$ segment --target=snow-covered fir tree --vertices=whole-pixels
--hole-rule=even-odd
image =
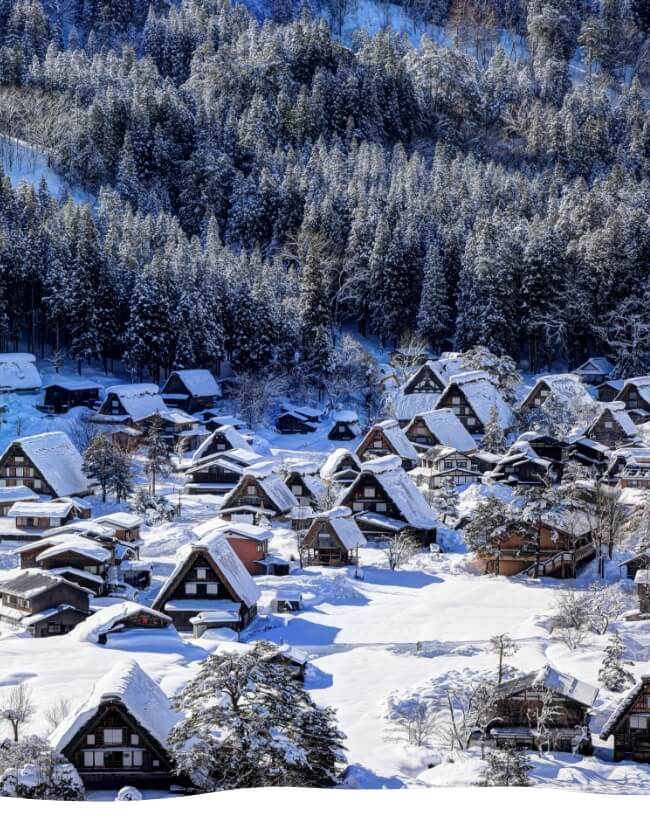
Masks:
[[[625,647],[622,639],[618,631],[614,631],[609,638],[608,643],[604,649],[604,657],[598,675],[598,679],[601,685],[608,690],[615,692],[620,692],[630,687],[634,684],[634,678],[632,674],[624,668],[623,659],[625,652]]]

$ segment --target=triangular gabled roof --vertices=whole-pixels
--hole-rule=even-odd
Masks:
[[[60,723],[50,736],[50,742],[54,749],[63,753],[77,735],[98,713],[103,704],[114,702],[120,703],[137,723],[160,745],[165,749],[170,731],[180,718],[180,714],[173,710],[170,701],[159,686],[141,667],[135,660],[129,659],[119,662],[107,673],[97,681],[88,699]]]
[[[83,458],[66,433],[62,431],[55,431],[16,439],[5,449],[0,459],[4,458],[13,445],[18,445],[38,470],[57,497],[61,497],[78,494],[86,494],[89,490],[89,483],[82,470]]]
[[[257,602],[260,592],[247,570],[221,531],[216,530],[206,534],[199,541],[182,547],[177,553],[177,565],[158,593],[152,607],[157,610],[162,610],[167,600],[171,598],[176,588],[196,559],[201,555],[206,558],[215,572],[221,579],[234,601],[243,603],[250,608]]]
[[[221,390],[213,374],[208,369],[185,369],[181,370],[176,370],[171,373],[165,385],[161,391],[165,394],[170,380],[175,376],[180,380],[185,387],[189,395],[196,398],[205,397],[219,397],[221,394]]]
[[[614,369],[614,364],[607,358],[602,356],[600,357],[590,357],[582,364],[574,370],[574,374],[599,374],[605,376],[610,375]]]
[[[446,408],[429,411],[415,416],[405,431],[407,435],[410,429],[418,420],[422,421],[429,431],[438,441],[440,445],[449,447],[461,452],[468,452],[476,450],[476,443],[472,437],[451,409]]]
[[[637,699],[642,693],[646,687],[650,686],[650,676],[642,676],[639,682],[635,685],[620,699],[618,704],[603,726],[600,736],[601,740],[606,741],[617,729],[621,722]]]
[[[489,422],[494,407],[499,425],[505,430],[511,428],[515,421],[514,415],[510,407],[503,398],[487,372],[476,371],[474,372],[466,372],[451,376],[448,385],[440,399],[438,405],[443,402],[449,390],[455,387],[460,390],[483,426]]]
[[[561,672],[551,665],[547,664],[538,670],[524,675],[500,685],[497,690],[497,696],[502,699],[530,689],[540,689],[549,690],[589,708],[593,706],[598,696],[598,689],[568,674]]]

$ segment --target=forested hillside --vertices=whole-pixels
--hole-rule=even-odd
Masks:
[[[76,360],[123,358],[134,372],[156,375],[174,365],[211,364],[228,354],[241,372],[300,366],[316,382],[331,370],[336,327],[353,318],[387,344],[414,329],[435,349],[481,344],[541,367],[562,356],[572,364],[588,352],[611,352],[622,376],[645,372],[650,354],[650,303],[646,286],[650,269],[650,126],[646,91],[650,2],[621,0],[576,3],[566,0],[435,2],[408,9],[417,24],[440,24],[452,45],[442,45],[423,35],[419,48],[388,30],[372,37],[360,30],[351,49],[341,43],[324,18],[277,0],[265,20],[224,0],[184,0],[179,4],[88,0],[66,5],[27,0],[0,0],[0,132],[39,145],[68,179],[98,193],[96,209],[3,184],[0,193],[0,267],[2,274],[2,328],[5,344],[59,347]],[[515,60],[498,44],[504,35],[524,37],[526,56]]]

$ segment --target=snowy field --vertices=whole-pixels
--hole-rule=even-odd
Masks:
[[[426,689],[455,673],[465,676],[495,669],[495,656],[489,650],[489,637],[507,631],[520,649],[509,661],[521,672],[534,671],[547,662],[595,686],[607,636],[595,636],[580,650],[571,651],[549,633],[549,622],[558,588],[570,582],[482,576],[470,562],[458,533],[442,531],[445,554],[418,553],[399,571],[389,571],[385,554],[377,548],[361,550],[362,577],[355,577],[355,568],[297,570],[288,577],[257,577],[263,594],[260,615],[243,635],[247,641],[262,638],[303,649],[312,661],[306,683],[317,702],[335,707],[347,740],[350,786],[378,788],[456,786],[476,783],[483,764],[475,751],[451,757],[442,748],[434,751],[414,747],[395,734],[387,717],[388,698]],[[171,631],[121,634],[111,638],[106,646],[81,641],[74,635],[36,639],[0,630],[0,690],[24,679],[31,687],[39,709],[29,729],[37,733],[46,733],[45,710],[62,695],[76,702],[87,696],[96,680],[126,654],[137,659],[169,695],[175,693],[193,675],[196,664],[220,646],[215,638],[189,639]],[[555,754],[534,758],[533,776],[539,785],[612,793],[650,792],[650,766],[610,763],[608,748],[597,746],[594,758]],[[172,569],[177,549],[192,539],[191,528],[214,515],[221,501],[217,496],[182,496],[181,517],[172,523],[143,529],[142,557],[154,564],[154,582],[139,600],[149,604]],[[8,411],[1,417],[0,446],[16,435],[61,428],[75,436],[76,415],[48,418],[36,410],[37,396],[6,396]],[[256,447],[280,459],[305,455],[320,462],[334,446],[323,429],[310,436],[282,436],[268,430],[260,432]],[[618,624],[635,677],[650,672],[650,622]],[[263,600],[279,589],[302,592],[305,608],[297,614],[269,614]],[[297,555],[295,536],[286,523],[275,526],[270,552],[286,557]],[[595,738],[618,695],[600,692],[591,726]],[[0,548],[0,579],[8,577],[18,568],[10,547]],[[173,474],[164,483],[163,491],[177,501],[182,476]],[[578,577],[577,586],[584,587],[595,578],[592,564]],[[476,502],[476,488],[460,498],[466,508]],[[116,508],[94,498],[95,514]],[[104,385],[116,381],[89,370],[84,376],[97,377]],[[617,569],[612,565],[610,581],[619,581]]]

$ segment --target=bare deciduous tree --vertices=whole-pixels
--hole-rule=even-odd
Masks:
[[[44,712],[44,716],[50,730],[52,731],[61,724],[62,721],[69,715],[71,708],[71,703],[69,699],[61,695],[57,700],[50,705]]]
[[[20,683],[12,689],[0,699],[0,720],[8,723],[12,730],[14,741],[18,742],[20,728],[31,720],[37,709],[32,698],[31,691],[27,685]]]
[[[491,652],[496,654],[498,658],[498,667],[497,684],[501,684],[503,678],[504,668],[504,659],[514,655],[519,649],[514,640],[506,632],[495,636],[490,639],[490,648]]]

